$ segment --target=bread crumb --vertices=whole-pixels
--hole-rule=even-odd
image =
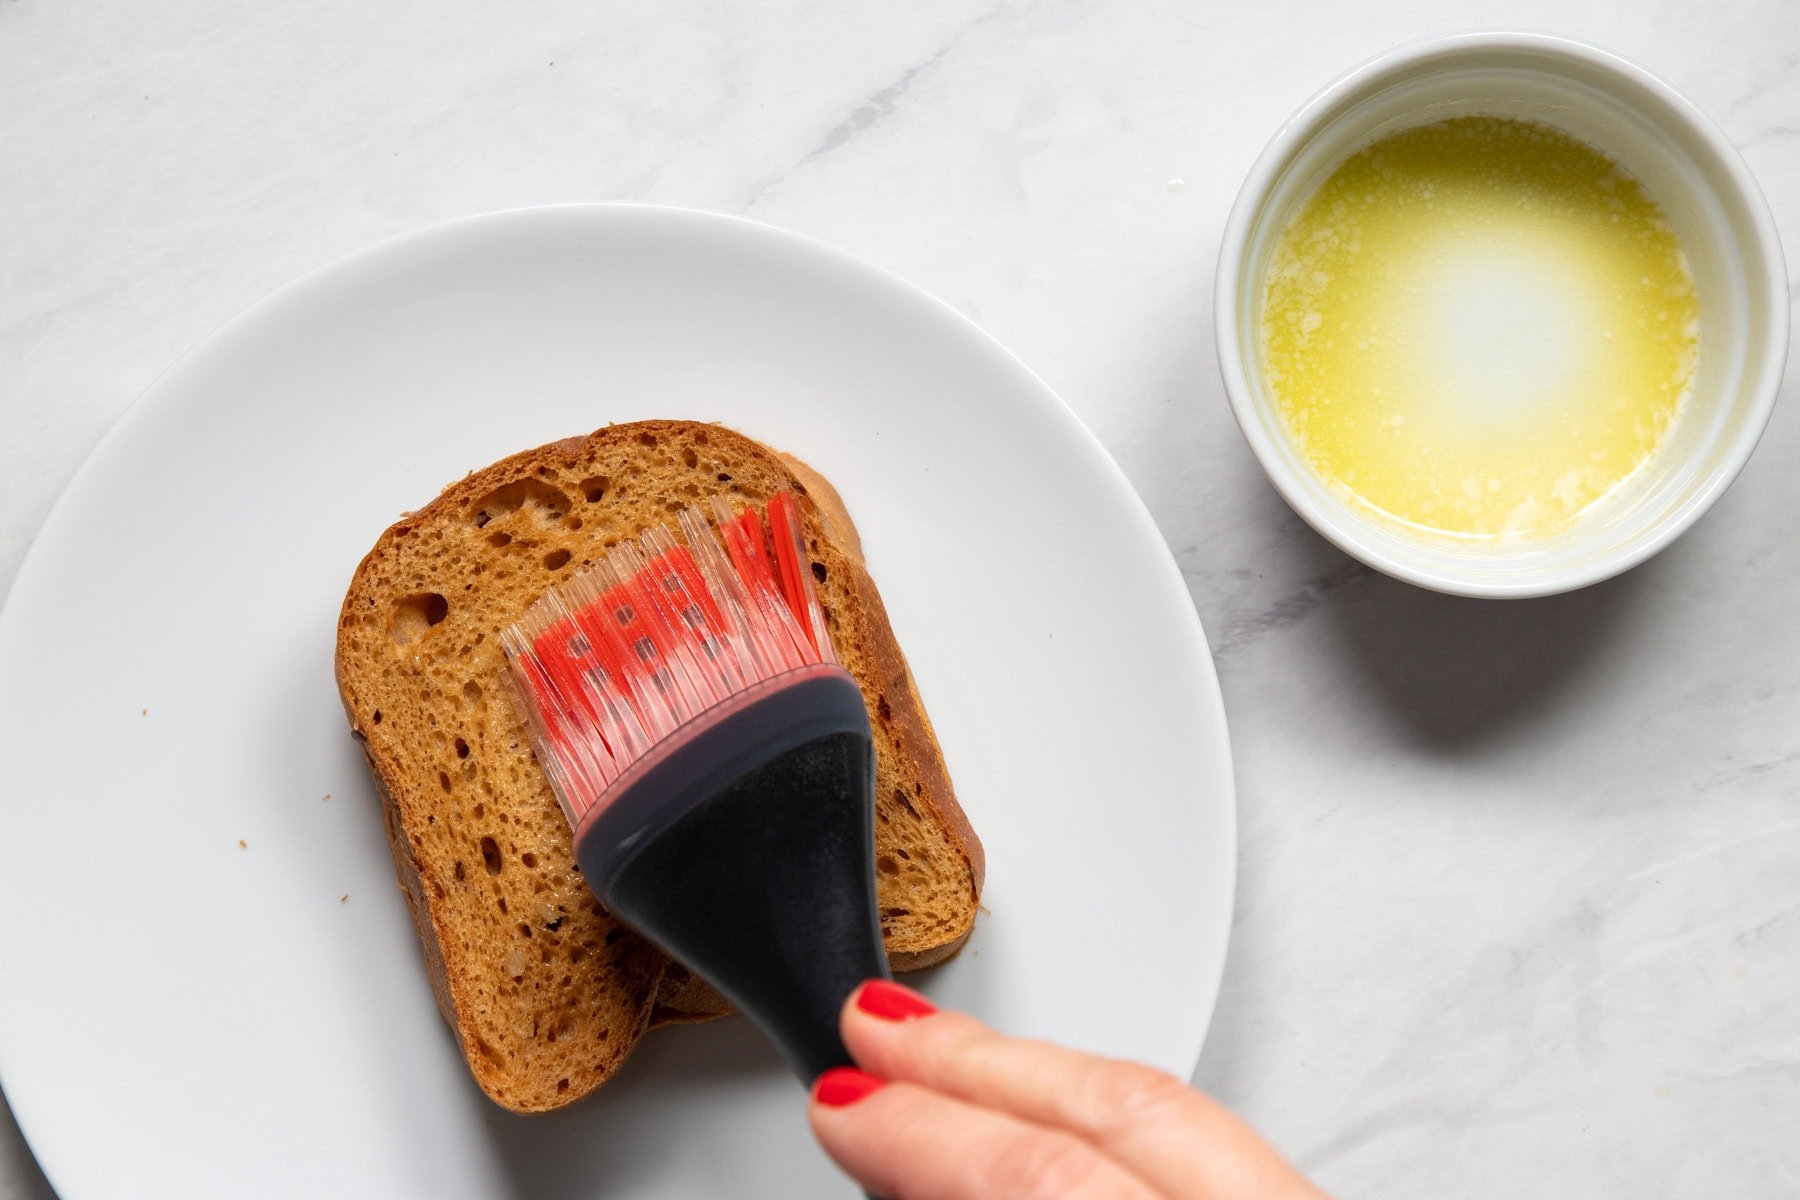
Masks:
[[[348,898],[348,894],[344,894],[340,896],[340,904],[346,903]]]
[[[326,802],[330,801],[332,797],[330,793],[325,793],[321,798],[322,802]]]
[[[247,842],[243,839],[239,839],[237,843],[239,848],[243,848],[247,849]]]
[[[147,707],[140,709],[140,716],[142,717],[147,716]]]

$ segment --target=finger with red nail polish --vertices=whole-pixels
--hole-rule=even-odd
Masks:
[[[862,1012],[879,1019],[890,1021],[905,1021],[934,1014],[939,1010],[918,992],[887,980],[869,980],[854,995],[854,1005]]]
[[[813,1098],[819,1104],[832,1108],[846,1107],[863,1099],[883,1086],[884,1080],[854,1068],[840,1067],[827,1070],[815,1082],[812,1090]]]

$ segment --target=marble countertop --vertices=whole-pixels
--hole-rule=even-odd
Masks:
[[[478,211],[555,201],[638,200],[738,212],[825,239],[905,275],[973,317],[1031,364],[1090,424],[1143,494],[1185,572],[1223,675],[1241,787],[1241,884],[1226,987],[1196,1081],[1244,1113],[1331,1190],[1398,1197],[1535,1195],[1788,1196],[1800,1191],[1800,547],[1790,525],[1800,506],[1800,411],[1780,408],[1756,458],[1718,508],[1661,558],[1611,583],[1550,601],[1486,604],[1434,596],[1372,574],[1313,536],[1269,488],[1228,417],[1211,349],[1210,271],[1239,179],[1279,122],[1311,91],[1356,59],[1424,33],[1495,23],[1559,31],[1614,47],[1668,77],[1714,115],[1761,178],[1791,254],[1800,238],[1800,6],[1781,0],[1712,5],[1596,0],[1142,3],[762,3],[372,5],[343,0],[241,5],[0,0],[0,588],[9,584],[48,507],[96,441],[158,370],[238,310],[290,277],[392,232]],[[17,1134],[0,1112],[0,1200],[50,1195]]]

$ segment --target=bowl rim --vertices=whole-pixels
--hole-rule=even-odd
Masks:
[[[1279,126],[1244,179],[1225,225],[1213,286],[1215,352],[1231,413],[1261,467],[1282,497],[1312,528],[1345,553],[1390,576],[1437,592],[1479,598],[1529,598],[1577,590],[1629,570],[1667,547],[1710,509],[1747,464],[1773,413],[1787,358],[1789,303],[1786,267],[1774,219],[1759,185],[1727,135],[1684,93],[1645,67],[1603,47],[1557,34],[1505,29],[1479,29],[1432,35],[1401,44],[1354,64],[1309,97]],[[1396,77],[1432,61],[1446,62],[1496,49],[1533,55],[1550,71],[1561,63],[1577,63],[1609,73],[1654,95],[1666,108],[1666,117],[1684,125],[1707,145],[1723,168],[1717,182],[1741,203],[1753,231],[1745,255],[1765,264],[1764,347],[1759,361],[1746,363],[1746,388],[1751,408],[1730,435],[1718,465],[1672,516],[1607,553],[1526,576],[1498,578],[1425,565],[1371,544],[1350,521],[1349,506],[1301,487],[1297,474],[1279,457],[1273,434],[1260,423],[1240,345],[1238,301],[1250,239],[1259,212],[1296,151],[1342,116],[1350,98],[1374,94]]]

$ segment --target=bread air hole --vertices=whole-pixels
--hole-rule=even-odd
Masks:
[[[596,503],[603,499],[609,487],[609,480],[604,476],[597,476],[584,480],[580,485],[580,489],[586,501],[590,503]]]
[[[503,868],[503,861],[494,838],[490,836],[485,836],[480,839],[479,846],[488,875],[495,876],[500,874]]]
[[[448,615],[448,601],[442,594],[427,592],[406,596],[395,603],[390,625],[390,633],[395,645],[405,646],[414,642],[424,634],[426,630],[443,622]]]
[[[521,861],[524,866],[529,869],[535,869],[537,865],[537,859],[534,853],[530,852],[526,852],[521,855]]]
[[[689,448],[684,450],[682,455],[684,463],[690,469],[698,467],[698,457],[696,453],[693,449]]]
[[[570,502],[568,497],[558,489],[538,478],[527,478],[506,484],[491,491],[476,501],[470,511],[470,520],[478,529],[521,510],[532,512],[549,522],[559,522],[566,515]]]
[[[544,557],[544,566],[549,570],[553,571],[558,570],[567,565],[573,555],[566,549],[559,549],[551,552]]]
[[[457,756],[461,759],[465,759],[469,756],[470,748],[465,739],[460,736],[454,739],[454,746]]]
[[[814,560],[811,564],[811,570],[817,582],[823,584],[827,579],[827,570],[824,564]]]

